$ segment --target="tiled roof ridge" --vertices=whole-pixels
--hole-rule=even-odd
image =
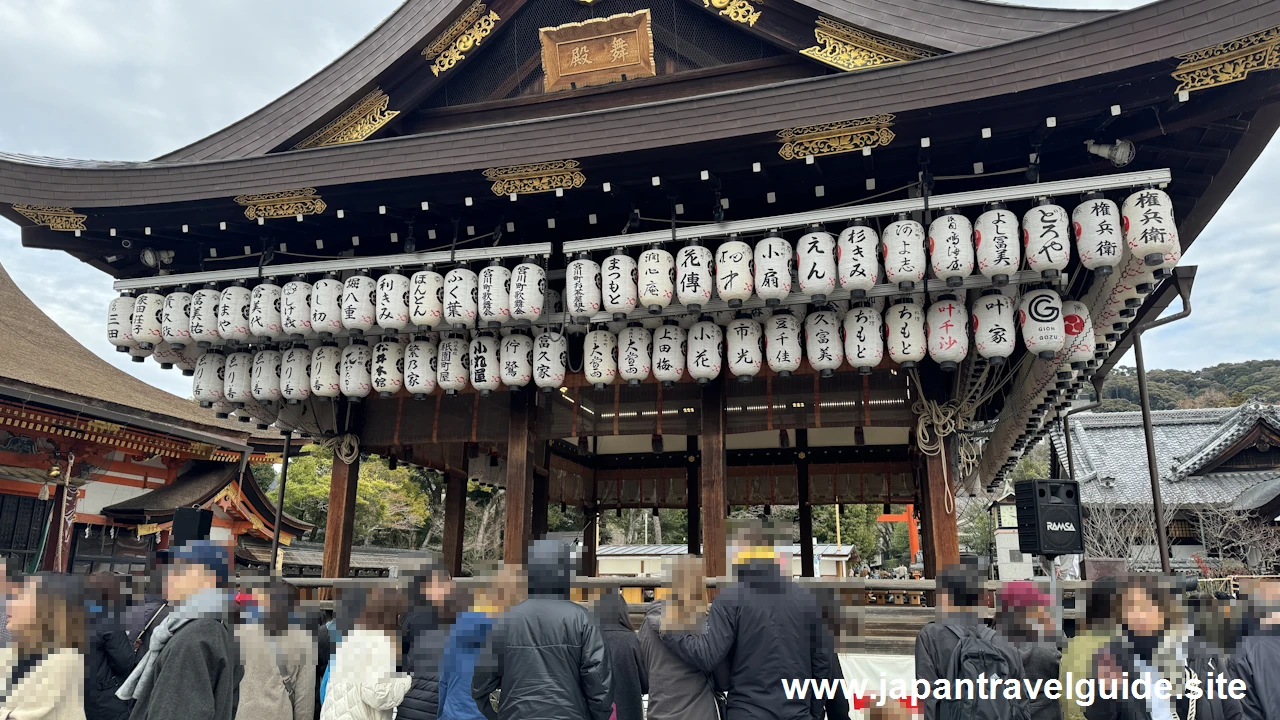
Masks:
[[[1265,404],[1256,398],[1251,398],[1223,419],[1218,430],[1205,440],[1203,444],[1188,454],[1174,458],[1174,463],[1165,476],[1168,480],[1176,482],[1195,474],[1223,450],[1233,444],[1250,431],[1260,421],[1268,424],[1274,429],[1280,431],[1280,406]]]
[[[1152,410],[1152,425],[1193,424],[1211,422],[1222,422],[1225,418],[1240,409],[1239,408],[1205,408],[1162,410]],[[1140,426],[1142,422],[1141,411],[1107,412],[1092,411],[1073,416],[1071,422],[1092,428]]]

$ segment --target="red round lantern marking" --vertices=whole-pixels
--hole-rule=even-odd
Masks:
[[[974,241],[975,249],[981,246],[982,239],[982,235],[980,230],[974,229]]]
[[[971,317],[972,324],[972,328],[975,333],[979,330],[979,320],[977,315],[973,314]]]
[[[934,238],[930,236],[928,239],[928,252],[933,255],[935,246]]]
[[[1078,335],[1084,331],[1085,324],[1083,316],[1072,314],[1064,317],[1064,326],[1066,334],[1073,336]]]
[[[1019,326],[1025,326],[1026,320],[1026,313],[1020,309],[1018,312],[1018,320]]]
[[[1027,229],[1023,229],[1023,243],[1024,247],[1029,246],[1029,232]]]
[[[1130,225],[1129,216],[1125,214],[1122,218],[1122,230],[1126,235],[1129,231]]]
[[[1077,239],[1082,237],[1083,231],[1081,223],[1075,222],[1073,225],[1073,231]]]

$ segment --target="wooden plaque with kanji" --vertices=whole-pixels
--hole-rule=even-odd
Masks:
[[[540,29],[545,91],[551,91],[590,86],[656,75],[650,10],[644,9],[639,11]]]

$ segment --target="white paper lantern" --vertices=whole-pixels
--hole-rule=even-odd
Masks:
[[[913,368],[926,356],[925,315],[923,310],[914,300],[898,300],[885,311],[886,343],[890,358],[904,368]]]
[[[181,358],[181,351],[174,348],[166,342],[162,340],[154,346],[151,358],[157,362],[161,368],[166,370],[171,369],[178,363]]]
[[[638,282],[639,304],[647,309],[652,314],[658,314],[673,302],[675,287],[675,259],[671,253],[660,247],[654,246],[644,251],[640,256],[638,264]]]
[[[180,368],[183,376],[192,377],[200,357],[206,353],[205,349],[200,347],[195,343],[189,343],[178,352],[179,356],[175,364]]]
[[[1066,361],[1075,369],[1084,369],[1094,358],[1096,347],[1093,326],[1088,308],[1083,302],[1072,300],[1063,302],[1063,321],[1069,355]]]
[[[931,358],[940,365],[944,371],[954,371],[967,356],[969,348],[969,318],[964,302],[949,294],[944,294],[929,307],[927,315],[928,351]]]
[[[437,364],[438,358],[437,343],[422,338],[418,335],[415,340],[409,343],[405,350],[404,378],[406,389],[417,399],[423,399],[436,389]]]
[[[825,302],[828,295],[836,289],[838,275],[835,246],[836,238],[826,231],[814,230],[801,237],[796,246],[798,284],[802,293],[808,294],[811,302],[816,303]]]
[[[377,283],[367,275],[356,274],[346,278],[342,296],[342,324],[350,333],[352,337],[358,337],[371,330],[376,325],[376,303]]]
[[[822,377],[831,377],[844,362],[844,352],[840,322],[835,312],[828,310],[822,310],[808,314],[805,320],[806,342],[805,353],[812,368],[818,371]]]
[[[232,343],[248,343],[251,339],[249,320],[249,315],[251,300],[251,292],[242,285],[231,285],[222,290],[218,304],[219,334],[224,341]]]
[[[299,277],[283,285],[281,296],[281,323],[283,334],[294,340],[302,340],[314,335],[312,328],[312,296],[313,286]]]
[[[748,383],[763,368],[763,355],[761,343],[763,333],[759,323],[749,318],[739,317],[731,322],[726,329],[728,366],[731,374],[738,378],[739,382]]]
[[[586,380],[599,390],[612,383],[617,374],[617,336],[606,329],[596,329],[587,333],[584,338],[584,352],[583,369]]]
[[[267,282],[255,286],[251,295],[250,326],[250,334],[255,337],[267,341],[274,341],[283,338],[281,310],[282,289],[277,285]]]
[[[454,268],[444,278],[443,313],[446,326],[456,329],[468,329],[474,327],[478,312],[478,277],[474,272],[466,268]]]
[[[687,364],[690,376],[696,380],[699,385],[705,385],[719,376],[722,366],[722,362],[724,335],[721,327],[711,320],[709,316],[703,315],[700,320],[691,327],[688,334]]]
[[[791,244],[782,237],[770,236],[761,240],[756,244],[754,252],[754,284],[756,294],[765,301],[766,307],[776,307],[791,294],[792,286],[792,266],[793,250]]]
[[[718,296],[727,303],[730,308],[737,308],[750,298],[754,290],[754,251],[748,244],[736,239],[731,239],[719,245],[715,257],[716,287]]]
[[[377,391],[382,398],[389,398],[399,391],[404,385],[404,346],[396,339],[387,339],[373,346],[373,354],[371,372],[373,390]]]
[[[542,316],[546,290],[546,271],[530,257],[512,270],[512,281],[510,299],[510,318],[522,325],[528,325],[539,320]]]
[[[638,300],[637,278],[638,268],[637,262],[621,249],[617,249],[605,261],[602,267],[602,302],[605,312],[611,313],[614,320],[624,320],[636,307]]]
[[[979,271],[983,276],[991,279],[994,285],[1002,286],[1007,284],[1011,275],[1018,270],[1021,260],[1021,247],[1017,241],[1019,227],[1017,217],[1000,203],[994,203],[987,206],[987,210],[979,216],[974,225],[974,240],[976,260]]]
[[[510,319],[510,302],[511,272],[501,264],[496,262],[481,270],[478,280],[479,288],[478,313],[482,323],[490,328],[499,327]]]
[[[995,289],[987,291],[973,303],[972,313],[973,342],[978,355],[988,360],[991,365],[999,366],[1014,352],[1017,337],[1014,300]]]
[[[291,404],[296,404],[310,397],[312,390],[311,385],[312,381],[311,376],[312,352],[305,346],[299,345],[288,349],[283,352],[281,363],[280,384],[280,396]]]
[[[601,272],[599,264],[590,259],[589,255],[584,253],[568,264],[566,271],[566,291],[565,300],[566,310],[576,323],[587,323],[601,308]]]
[[[1065,209],[1045,200],[1024,214],[1022,227],[1024,249],[1029,269],[1041,272],[1045,278],[1054,278],[1066,267],[1070,260],[1069,220]]]
[[[883,318],[880,312],[874,307],[863,304],[851,309],[843,321],[845,348],[845,354],[850,364],[857,369],[860,374],[869,374],[882,362],[884,353]]]
[[[953,209],[946,209],[943,214],[930,223],[928,244],[934,276],[945,282],[948,287],[959,287],[968,276],[972,274],[974,265],[973,226],[967,218]]]
[[[653,332],[653,352],[652,356],[654,377],[661,382],[664,387],[670,387],[681,380],[685,372],[686,362],[686,332],[674,320],[669,320]]]
[[[409,278],[402,274],[396,270],[378,277],[376,299],[376,322],[384,331],[397,332],[406,330],[410,324],[409,299]]]
[[[151,349],[163,340],[162,323],[165,296],[152,292],[145,292],[138,295],[135,302],[132,318],[132,333],[137,346],[142,349]]]
[[[621,332],[618,339],[618,372],[620,377],[630,385],[639,385],[649,377],[652,367],[652,337],[650,331],[638,323],[634,323]]]
[[[438,273],[429,269],[414,273],[410,279],[410,322],[420,328],[434,328],[439,326],[443,320],[444,278]]]
[[[161,328],[163,340],[175,350],[180,350],[191,341],[190,319],[192,297],[191,293],[180,290],[166,295],[163,306]]]
[[[464,337],[452,335],[440,341],[437,370],[437,384],[448,395],[455,395],[467,388],[470,376],[469,344]]]
[[[262,403],[250,397],[236,412],[238,418],[241,422],[252,423],[260,430],[265,430],[274,422],[278,411],[273,403]]]
[[[1041,359],[1051,359],[1064,347],[1065,337],[1062,302],[1057,291],[1045,288],[1031,291],[1023,295],[1019,312],[1019,323],[1023,340],[1029,352],[1035,354]]]
[[[213,285],[209,284],[193,293],[190,314],[191,341],[200,347],[207,348],[222,342],[219,328],[219,305],[221,297],[221,293],[215,289]]]
[[[771,369],[782,377],[788,377],[800,367],[803,355],[801,347],[801,323],[789,312],[783,311],[769,317],[764,323],[766,361]]]
[[[205,353],[197,362],[193,379],[193,397],[205,408],[211,407],[216,402],[224,401],[224,382],[226,357],[216,350]]]
[[[372,390],[372,377],[371,373],[372,351],[370,347],[361,340],[356,339],[342,351],[341,368],[340,373],[342,394],[352,401],[357,402],[369,395]]]
[[[487,396],[501,387],[500,379],[501,375],[498,353],[500,338],[488,331],[482,331],[472,341],[469,347],[471,384],[479,391],[482,396]]]
[[[900,290],[910,292],[924,277],[926,269],[924,228],[919,223],[900,215],[898,220],[886,227],[882,236],[884,268],[888,282],[897,284]]]
[[[1084,267],[1094,271],[1095,276],[1104,277],[1112,273],[1121,260],[1121,247],[1124,241],[1122,234],[1122,223],[1118,206],[1098,193],[1092,193],[1072,211],[1072,221],[1076,242],[1077,253]]]
[[[879,237],[874,229],[865,225],[855,223],[841,232],[837,244],[837,266],[841,287],[850,291],[852,297],[864,297],[867,291],[874,287],[880,275],[879,250]]]
[[[676,257],[676,284],[677,300],[690,312],[696,313],[711,299],[714,286],[712,252],[707,248],[696,241],[680,249]]]
[[[118,352],[126,352],[137,345],[133,335],[133,311],[137,300],[131,295],[124,294],[113,299],[109,305],[107,323],[107,336],[110,343],[116,347]]]
[[[281,397],[280,380],[281,382],[282,355],[278,350],[268,349],[255,353],[251,373],[251,392],[254,399],[266,402],[277,400]]]
[[[1176,251],[1181,251],[1171,198],[1162,190],[1155,188],[1147,188],[1131,194],[1125,199],[1122,209],[1124,238],[1133,254],[1142,258],[1147,266],[1165,266],[1165,257]]]
[[[342,350],[335,344],[328,342],[316,348],[312,353],[311,374],[311,390],[317,396],[327,398],[337,398],[341,393],[341,383],[340,374],[341,370]]]
[[[342,301],[344,286],[334,275],[330,274],[314,283],[312,291],[311,318],[312,330],[322,337],[331,337],[342,329]]]
[[[228,401],[239,405],[252,398],[252,374],[253,354],[248,352],[234,352],[227,356],[225,366],[223,397]]]
[[[562,386],[565,379],[568,360],[568,347],[567,336],[562,332],[549,331],[538,336],[534,343],[534,383],[544,392],[551,392]]]
[[[534,344],[533,339],[522,330],[518,330],[501,340],[499,351],[500,373],[502,384],[511,388],[521,388],[527,386],[532,379],[533,373],[533,360]]]
[[[544,295],[543,308],[542,314],[544,317],[551,314],[556,314],[565,312],[565,307],[562,301],[562,297],[560,292],[548,286]]]

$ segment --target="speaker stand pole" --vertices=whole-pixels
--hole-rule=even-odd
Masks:
[[[1054,624],[1054,630],[1057,635],[1064,636],[1063,621],[1063,610],[1062,603],[1058,596],[1057,577],[1055,564],[1056,556],[1048,555],[1041,555],[1041,563],[1049,578],[1049,593],[1051,600],[1052,615]]]
[[[283,508],[292,440],[292,431],[284,431],[284,445],[282,453],[282,467],[278,490],[274,521],[270,566],[270,576],[275,577],[283,575],[283,562],[279,559],[281,526],[283,514]]]

